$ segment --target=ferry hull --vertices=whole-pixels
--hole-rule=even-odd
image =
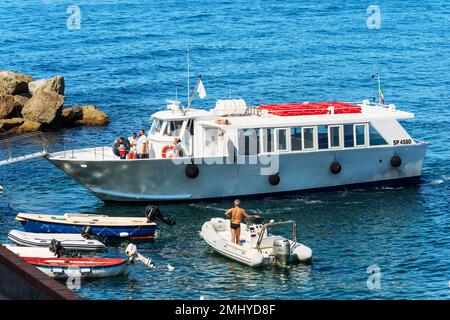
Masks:
[[[427,144],[423,142],[407,146],[390,146],[333,150],[279,154],[271,173],[278,173],[280,180],[279,185],[270,185],[267,173],[270,166],[259,157],[237,157],[235,163],[226,164],[227,160],[225,157],[194,159],[199,169],[199,175],[193,179],[187,177],[185,173],[186,164],[177,164],[168,159],[122,160],[85,160],[67,159],[58,154],[50,154],[47,159],[101,199],[105,201],[179,201],[278,194],[326,189],[337,189],[350,186],[380,185],[416,181],[421,175]],[[339,162],[343,169],[336,175],[330,171],[330,164],[335,161]],[[393,167],[390,162],[394,155],[400,156],[402,162],[399,167]]]

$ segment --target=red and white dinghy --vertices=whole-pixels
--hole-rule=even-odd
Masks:
[[[94,278],[118,276],[128,274],[129,259],[115,258],[46,258],[26,257],[22,257],[23,260],[33,265],[46,274],[51,277],[58,278],[66,278],[79,276],[83,278]]]

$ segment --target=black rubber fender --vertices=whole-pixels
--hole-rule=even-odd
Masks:
[[[401,157],[397,155],[396,155],[392,156],[392,157],[390,161],[391,165],[396,168],[401,166],[402,162]]]
[[[334,174],[339,174],[341,172],[342,168],[341,164],[339,162],[335,161],[331,163],[330,167],[330,171]]]
[[[274,186],[279,184],[280,182],[280,178],[278,173],[276,174],[270,175],[268,178],[268,180],[269,184],[274,185]]]
[[[185,172],[186,176],[192,179],[195,179],[199,174],[199,169],[197,165],[193,164],[188,164],[187,166],[186,164]]]

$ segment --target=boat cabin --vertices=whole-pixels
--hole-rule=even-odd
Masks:
[[[170,146],[175,138],[180,138],[185,157],[203,157],[248,156],[275,153],[315,152],[353,148],[370,148],[388,145],[407,144],[414,144],[415,142],[399,123],[399,119],[414,118],[413,114],[397,110],[394,105],[371,104],[367,99],[361,103],[327,102],[276,104],[253,106],[247,105],[243,99],[237,100],[219,100],[212,110],[184,109],[172,104],[168,106],[168,110],[161,111],[152,115],[152,125],[148,135],[150,146],[150,158],[165,158],[163,150],[166,146]]]

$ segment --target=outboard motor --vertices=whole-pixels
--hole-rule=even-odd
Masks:
[[[82,237],[86,239],[92,239],[92,227],[87,225],[83,227],[81,234]]]
[[[81,232],[81,236],[85,239],[90,240],[97,240],[103,243],[106,243],[106,237],[95,234],[92,231],[92,227],[88,225],[84,226]]]
[[[275,239],[273,243],[273,252],[275,256],[278,265],[282,266],[286,266],[288,263],[290,255],[290,245],[289,240],[285,239]]]
[[[174,218],[170,216],[164,216],[161,212],[158,206],[148,205],[145,209],[145,216],[147,217],[147,221],[150,222],[160,221],[170,226],[175,226],[176,222]]]
[[[49,247],[50,252],[55,253],[55,255],[59,258],[64,249],[61,244],[61,242],[56,240],[57,239],[52,239],[50,244]]]

